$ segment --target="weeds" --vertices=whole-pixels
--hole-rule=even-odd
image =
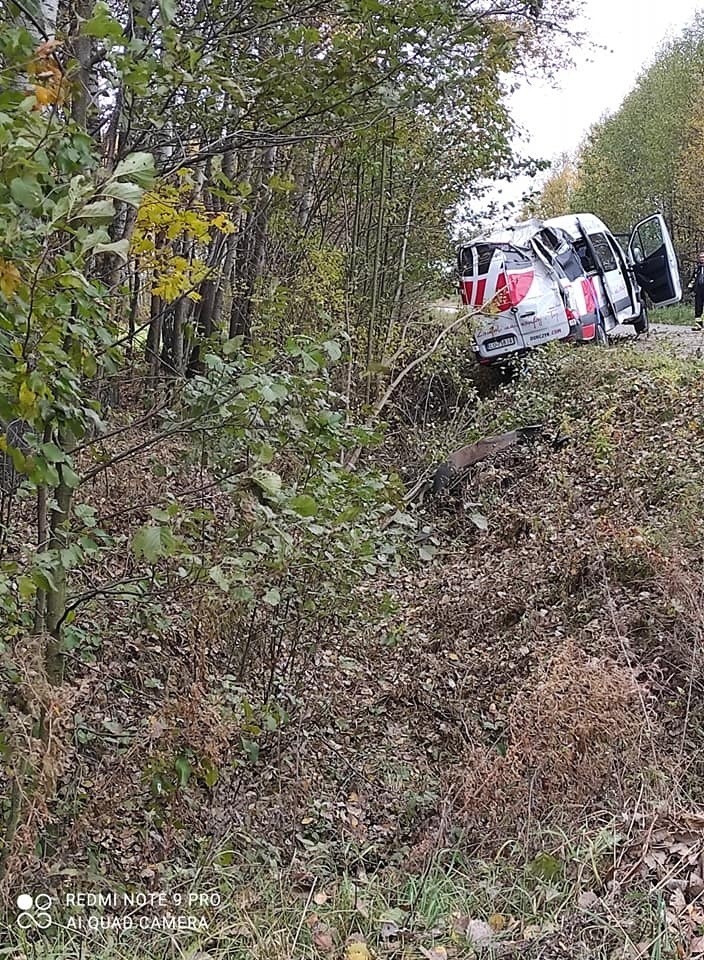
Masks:
[[[441,548],[434,559],[361,582],[343,600],[363,620],[348,627],[333,613],[315,633],[305,615],[280,607],[252,621],[207,598],[178,639],[143,638],[130,652],[139,668],[143,714],[124,714],[132,674],[102,675],[77,696],[74,747],[82,762],[75,786],[62,782],[56,845],[81,878],[100,873],[94,887],[113,887],[116,872],[137,889],[220,894],[221,905],[198,907],[208,931],[86,935],[65,925],[43,936],[10,928],[13,955],[49,960],[170,957],[264,960],[342,958],[351,937],[379,958],[474,957],[471,933],[484,938],[486,957],[670,959],[700,934],[687,920],[697,899],[677,905],[669,881],[683,875],[684,893],[694,888],[676,850],[695,851],[704,828],[661,825],[659,811],[693,807],[701,793],[700,741],[704,723],[704,676],[701,656],[704,609],[701,555],[702,365],[657,349],[626,346],[609,351],[549,349],[526,362],[524,373],[434,430],[415,427],[379,452],[383,468],[391,470],[407,455],[421,463],[479,436],[542,420],[545,438],[470,471],[453,502],[422,511],[418,523]],[[664,873],[647,866],[664,830],[673,833]],[[75,882],[58,868],[39,884],[58,898]],[[150,815],[138,819],[131,771],[136,765]],[[82,827],[63,836],[60,829],[78,810]],[[121,730],[102,725],[119,702]],[[103,670],[115,665],[104,647],[96,652]],[[245,637],[252,652],[245,665],[236,656]],[[468,513],[482,513],[486,529],[479,529]],[[101,822],[91,812],[101,797]]]

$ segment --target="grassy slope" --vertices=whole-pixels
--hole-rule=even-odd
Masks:
[[[694,307],[692,302],[681,303],[659,309],[653,309],[650,314],[651,322],[684,326],[692,326],[694,319]]]
[[[378,957],[472,957],[471,933],[490,942],[489,955],[532,957],[674,957],[676,942],[686,951],[699,934],[697,846],[704,835],[691,816],[704,772],[698,750],[704,730],[704,688],[700,647],[704,605],[701,556],[704,443],[704,367],[640,345],[607,350],[558,348],[535,359],[522,379],[479,405],[466,427],[466,439],[537,421],[547,423],[547,439],[476,468],[454,500],[422,513],[421,521],[440,550],[433,561],[387,582],[387,614],[364,617],[381,595],[376,583],[360,596],[360,625],[324,639],[300,683],[286,692],[291,720],[267,740],[255,764],[207,792],[194,789],[157,812],[171,825],[153,831],[140,790],[150,750],[139,739],[107,767],[116,805],[102,812],[98,829],[84,807],[57,860],[84,867],[87,850],[102,838],[103,888],[122,876],[169,891],[218,892],[223,905],[206,910],[208,933],[174,935],[136,933],[110,945],[110,933],[92,934],[82,956],[268,958],[341,956],[349,935],[361,937]],[[214,741],[229,736],[211,693],[223,670],[223,652],[212,637],[189,723]],[[127,730],[130,710],[151,711],[155,705],[125,697],[125,673],[97,699],[74,704],[86,728],[96,729],[104,703],[121,694]],[[67,930],[54,948],[32,948],[36,957],[79,957],[79,936]],[[92,779],[100,776],[101,762],[87,752],[82,761]],[[183,714],[189,695],[184,689],[169,709]],[[548,440],[559,432],[569,441],[556,451]],[[172,646],[170,670],[178,673],[178,646]],[[133,670],[144,670],[145,648]]]

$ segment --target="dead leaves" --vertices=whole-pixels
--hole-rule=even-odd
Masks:
[[[17,267],[14,263],[9,262],[0,257],[0,291],[6,300],[10,300],[21,281],[21,275]]]
[[[311,932],[311,938],[316,948],[319,952],[327,954],[332,953],[335,947],[336,930],[330,926],[315,913],[312,913],[305,921]]]
[[[704,957],[704,814],[696,810],[671,816],[658,815],[645,830],[644,838],[634,845],[631,852],[637,854],[637,859],[624,869],[620,883],[625,884],[637,877],[640,885],[648,881],[654,890],[661,891],[665,905],[665,920],[670,937],[676,943],[679,958]]]
[[[66,96],[65,76],[56,57],[56,51],[62,46],[60,41],[53,39],[40,45],[36,50],[27,67],[27,73],[32,82],[30,91],[36,98],[36,109],[55,104],[62,104]]]

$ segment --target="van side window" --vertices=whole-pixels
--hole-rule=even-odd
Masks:
[[[478,274],[481,275],[487,273],[496,247],[495,245],[483,244],[477,244],[464,247],[460,250],[460,269],[463,274],[470,275],[474,274],[474,259],[473,254],[476,250],[478,258]]]
[[[574,241],[574,246],[580,259],[583,268],[585,273],[589,274],[595,271],[596,267],[588,247],[585,240],[580,238]]]
[[[640,255],[634,258],[638,261],[646,259],[656,253],[660,252],[664,242],[660,224],[656,219],[653,218],[640,225],[636,232],[636,241],[634,245],[634,250],[639,247]]]
[[[555,259],[569,281],[573,281],[583,276],[583,268],[580,260],[571,246],[565,245],[557,251]]]
[[[602,267],[607,272],[618,269],[616,259],[605,234],[601,233],[590,235],[590,239]]]
[[[474,264],[473,251],[477,252],[477,276],[483,276],[489,272],[492,260],[497,249],[503,253],[504,263],[508,268],[519,269],[524,269],[531,264],[530,256],[517,248],[507,244],[492,244],[479,243],[461,248],[459,252],[459,269],[463,276],[470,276],[474,274]]]

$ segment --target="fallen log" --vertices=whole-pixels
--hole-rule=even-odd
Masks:
[[[515,445],[529,441],[541,435],[544,429],[542,423],[519,428],[497,436],[484,438],[467,445],[452,453],[447,460],[438,466],[430,478],[424,477],[420,479],[405,497],[406,502],[411,502],[430,488],[434,496],[444,496],[467,469],[477,463],[490,458],[506,450]]]

